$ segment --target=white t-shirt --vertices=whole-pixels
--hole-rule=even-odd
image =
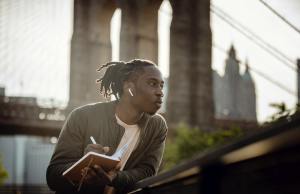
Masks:
[[[140,130],[137,124],[133,125],[129,125],[120,120],[120,118],[115,114],[117,121],[118,124],[125,128],[125,131],[123,136],[118,147],[116,152],[126,144],[128,143],[127,149],[125,150],[124,151],[121,157],[121,169],[122,171],[124,167],[131,154],[135,148],[136,148],[140,133]]]

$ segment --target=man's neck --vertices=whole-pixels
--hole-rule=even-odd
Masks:
[[[117,116],[118,116],[120,120],[129,125],[137,124],[139,120],[140,120],[143,115],[143,112],[138,111],[133,107],[130,104],[126,103],[124,103],[121,99],[117,104],[115,112]]]

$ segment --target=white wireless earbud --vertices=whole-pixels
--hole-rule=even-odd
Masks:
[[[133,97],[134,96],[130,88],[128,90],[131,96]]]

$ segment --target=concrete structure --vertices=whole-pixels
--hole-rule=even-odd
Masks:
[[[111,60],[110,24],[111,18],[117,6],[114,1],[106,0],[87,0],[85,1],[75,0],[74,5],[74,30],[72,39],[71,54],[70,79],[70,92],[69,109],[77,106],[97,101],[101,101],[105,100],[99,93],[98,87],[94,81],[101,76],[95,71],[100,65]],[[157,14],[161,1],[125,1],[118,1],[118,5],[122,10],[122,17],[120,47],[120,60],[129,60],[135,58],[145,58],[157,62],[158,53]]]
[[[230,121],[232,125],[233,124],[240,126],[247,126],[242,122],[249,123],[249,127],[245,128],[250,128],[257,125],[256,106],[256,99],[255,84],[253,80],[252,76],[249,70],[249,66],[246,60],[246,68],[244,73],[240,75],[239,65],[240,61],[238,60],[236,56],[234,47],[232,46],[229,51],[227,60],[225,62],[225,72],[224,76],[219,75],[217,72],[213,71],[213,92],[214,96],[215,118],[216,118],[215,122],[218,122],[215,127],[218,128],[220,122],[222,123],[221,126],[230,126]],[[165,90],[168,90],[169,86],[169,79],[165,79]],[[161,112],[166,113],[166,108],[164,103]],[[164,91],[165,95],[168,92]]]
[[[158,59],[158,33],[157,29],[158,15],[158,10],[162,2],[162,0],[151,1],[147,0],[123,0],[119,1],[119,5],[122,11],[121,22],[120,45],[120,60],[126,61],[135,58],[143,58],[148,59],[154,61],[157,65]]]
[[[0,135],[25,134],[29,135],[50,136],[58,136],[61,128],[66,117],[65,115],[65,111],[60,108],[54,107],[42,107],[37,104],[37,99],[34,97],[18,97],[0,96]]]
[[[110,26],[111,18],[116,8],[114,1],[106,0],[88,0],[84,1],[80,0],[74,0],[74,29],[72,38],[71,49],[70,81],[70,94],[69,107],[71,108],[92,102],[104,100],[99,93],[99,87],[96,83],[96,79],[100,78],[100,74],[96,71],[101,64],[111,60],[111,55]]]
[[[199,126],[204,129],[209,129],[213,126],[214,116],[214,112],[212,84],[211,53],[212,42],[211,40],[210,17],[210,0],[191,0],[189,1],[170,1],[173,9],[173,18],[170,31],[170,67],[169,88],[167,110],[167,116],[171,127],[183,122],[184,122],[192,126]]]
[[[99,97],[94,81],[100,75],[95,75],[94,71],[99,64],[110,60],[111,56],[111,47],[109,35],[109,26],[111,17],[116,7],[119,6],[122,11],[120,46],[120,60],[128,60],[134,58],[144,58],[149,59],[157,63],[158,51],[158,37],[157,30],[158,10],[161,4],[161,0],[154,1],[146,0],[127,0],[117,1],[118,5],[115,5],[114,1],[104,0],[99,1],[93,0],[79,1],[81,0],[75,0],[74,25],[74,32],[72,40],[70,78],[70,99],[69,106],[72,107],[91,102],[104,100]],[[206,128],[212,127],[214,118],[213,94],[212,89],[211,52],[210,7],[210,0],[190,0],[188,1],[170,1],[173,9],[173,20],[171,26],[170,39],[171,43],[170,54],[170,74],[168,106],[167,110],[169,123],[175,125],[181,122],[185,122],[190,125],[197,125]]]

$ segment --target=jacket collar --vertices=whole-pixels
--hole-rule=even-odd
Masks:
[[[113,101],[108,102],[109,106],[108,111],[109,116],[112,120],[114,123],[118,123],[117,122],[115,115],[115,112],[116,106],[118,102],[118,101],[115,100]],[[143,130],[146,126],[148,122],[151,117],[152,116],[146,113],[144,113],[142,117],[138,122],[139,123],[137,123],[141,130],[143,131]]]

